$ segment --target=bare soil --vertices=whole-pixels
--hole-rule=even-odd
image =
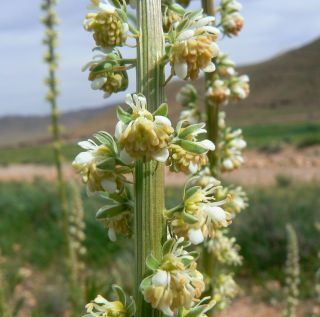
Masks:
[[[320,146],[316,146],[298,150],[292,147],[288,146],[276,153],[266,153],[248,149],[245,153],[245,164],[239,169],[230,173],[224,174],[224,179],[230,182],[248,186],[257,185],[271,185],[275,183],[278,175],[290,177],[294,181],[302,181],[306,182],[315,181],[320,181]],[[0,181],[25,181],[30,182],[35,178],[41,178],[48,181],[53,181],[55,178],[55,170],[54,166],[49,166],[29,164],[21,164],[19,165],[12,165],[0,167]],[[186,175],[172,173],[167,171],[166,183],[169,185],[180,185],[184,183],[186,179]],[[69,163],[64,166],[64,171],[67,179],[78,179]]]

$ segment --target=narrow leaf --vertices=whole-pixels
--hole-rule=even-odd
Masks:
[[[113,286],[112,284],[112,289],[116,292],[121,303],[122,302],[125,306],[127,305],[126,296],[124,290],[119,286],[114,284]]]
[[[132,121],[132,117],[131,117],[130,113],[126,112],[120,105],[117,109],[117,116],[119,120],[126,124],[128,124]]]
[[[183,129],[181,133],[179,133],[179,137],[182,139],[184,139],[196,131],[205,127],[205,123],[197,123],[199,124],[194,124],[190,125],[184,129]]]
[[[168,114],[168,104],[166,103],[162,103],[156,110],[153,114],[155,117],[156,115],[167,116]]]
[[[150,255],[146,258],[146,264],[149,269],[153,271],[157,270],[159,268],[160,264],[160,263],[152,254]]]

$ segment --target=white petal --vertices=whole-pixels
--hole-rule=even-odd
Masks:
[[[216,67],[214,63],[212,62],[210,62],[204,69],[203,67],[203,71],[208,72],[214,72],[216,69]]]
[[[154,160],[158,161],[159,162],[164,162],[162,163],[166,162],[169,156],[169,150],[166,148],[163,149],[157,152],[152,156]]]
[[[236,74],[236,72],[234,68],[232,67],[228,67],[227,69],[227,73],[232,76]]]
[[[220,49],[217,43],[216,42],[212,42],[211,45],[211,46],[213,50],[214,57],[218,56],[220,51]]]
[[[203,234],[201,230],[202,229],[190,229],[188,232],[188,236],[189,240],[192,244],[197,245],[203,242],[204,240]]]
[[[226,214],[224,210],[221,207],[217,206],[206,206],[204,209],[204,210],[211,219],[218,222],[222,222],[226,220]]]
[[[241,75],[239,78],[240,81],[248,83],[250,80],[249,76],[247,75]]]
[[[103,97],[104,98],[106,99],[107,98],[111,96],[111,93],[109,92],[104,92]]]
[[[91,152],[80,152],[76,157],[74,161],[74,164],[84,165],[89,163],[93,160],[93,156]]]
[[[171,310],[169,306],[165,306],[164,304],[160,306],[159,309],[166,315],[164,316],[172,317],[174,316],[174,312]]]
[[[210,23],[215,21],[215,17],[211,16],[208,16],[204,17],[195,22],[196,23],[191,26],[193,27],[200,27],[208,25]]]
[[[123,33],[126,34],[127,34],[129,30],[129,26],[128,23],[123,23]]]
[[[213,26],[204,26],[200,28],[202,29],[201,30],[214,34],[218,35],[220,34],[220,30],[217,28]]]
[[[94,300],[95,303],[100,304],[108,304],[109,302],[104,298],[100,295],[98,295]]]
[[[97,146],[97,145],[89,141],[81,141],[77,143],[79,144],[78,145],[84,149],[89,150],[96,150]]]
[[[119,139],[124,130],[126,129],[127,125],[121,121],[118,121],[117,125],[116,123],[115,132],[115,138],[118,139]]]
[[[226,159],[223,161],[223,165],[225,169],[229,170],[233,169],[234,165],[231,159]]]
[[[152,284],[156,286],[161,286],[166,287],[168,284],[169,280],[168,273],[162,270],[159,270],[152,278]]]
[[[198,144],[209,150],[213,151],[215,150],[215,146],[213,142],[209,140],[206,139],[204,140],[196,143]]]
[[[177,38],[178,41],[183,41],[188,39],[194,36],[194,31],[190,29],[189,29],[185,31],[180,34]]]
[[[112,6],[112,5],[105,3],[100,3],[99,6],[100,9],[109,13],[114,13],[115,11],[115,7]]]
[[[170,119],[166,118],[168,117],[162,116],[155,116],[155,121],[156,123],[160,123],[167,126],[172,126]]]
[[[116,191],[117,189],[117,188],[116,184],[114,180],[106,179],[105,179],[101,181],[101,185],[106,192],[110,192],[112,193]]]
[[[128,104],[134,111],[135,107],[134,102],[131,94],[126,94],[125,99],[125,103]]]
[[[193,174],[197,173],[198,169],[198,165],[192,162],[190,162],[189,165],[189,171]]]
[[[174,64],[174,69],[175,73],[179,78],[184,79],[187,77],[188,72],[188,68],[187,63],[178,63]]]
[[[128,151],[122,150],[120,153],[120,158],[123,162],[127,164],[131,164],[132,163],[134,159],[126,152]]]
[[[103,77],[99,77],[101,78],[96,78],[96,79],[92,81],[91,86],[91,87],[93,90],[97,90],[99,89],[106,83],[107,79]]]
[[[114,228],[109,228],[108,232],[108,236],[111,241],[114,242],[117,240],[116,234]]]

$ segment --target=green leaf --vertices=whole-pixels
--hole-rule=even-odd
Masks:
[[[187,24],[189,21],[189,19],[183,19],[178,25],[176,30],[177,30],[178,33],[182,32],[186,28]]]
[[[184,139],[196,131],[201,129],[205,127],[205,123],[197,123],[199,124],[194,124],[190,125],[183,130],[181,131],[183,132],[179,133],[179,137],[182,139]]]
[[[114,7],[115,6],[117,8],[121,8],[121,5],[120,1],[116,0],[110,0]]]
[[[115,142],[112,136],[108,132],[102,131],[97,132],[99,133],[94,134],[94,136],[101,144],[105,145],[110,149],[114,149],[115,145]]]
[[[131,300],[130,304],[126,307],[128,316],[130,316],[130,317],[135,315],[136,313],[136,305],[134,300],[131,296],[130,299]]]
[[[112,63],[108,62],[104,62],[102,63],[101,63],[94,67],[91,71],[91,72],[96,73],[108,71],[112,71],[113,65]]]
[[[187,200],[188,199],[193,195],[199,190],[202,188],[199,186],[195,186],[188,188],[185,192],[184,196],[184,200]]]
[[[163,116],[167,116],[168,114],[168,104],[166,103],[162,103],[156,110],[153,114],[154,116],[158,115]]]
[[[181,260],[185,267],[187,267],[195,260],[188,258],[182,258]]]
[[[117,116],[119,120],[126,124],[129,124],[132,120],[132,119],[131,115],[120,106],[117,109]]]
[[[122,302],[125,306],[127,305],[126,296],[126,295],[123,289],[119,286],[115,284],[111,286],[115,293],[116,292],[121,303]]]
[[[173,239],[169,239],[171,240],[167,240],[163,245],[162,250],[163,255],[169,254],[172,250],[172,248],[175,242]]]
[[[189,152],[196,154],[203,154],[207,152],[208,152],[208,150],[202,146],[198,144],[195,142],[190,141],[186,140],[180,140],[180,142],[179,142],[182,148]]]
[[[149,269],[153,271],[157,270],[159,268],[160,264],[160,263],[151,253],[148,257],[147,255],[146,262],[146,264]]]
[[[196,17],[202,14],[203,13],[203,9],[198,9],[200,10],[189,11],[188,14],[185,15],[190,19],[188,20],[192,20]]]
[[[127,22],[128,20],[128,19],[127,15],[125,11],[121,9],[116,9],[116,11],[118,14],[120,18],[123,22]]]
[[[181,15],[184,15],[186,11],[185,10],[182,6],[176,3],[175,3],[171,5],[170,4],[170,9],[175,12]]]
[[[194,224],[198,222],[199,221],[198,218],[192,215],[187,213],[184,211],[182,214],[182,215],[184,222],[188,223],[189,224]]]
[[[108,158],[97,165],[97,168],[103,170],[113,171],[115,167],[115,162],[116,164],[115,158]]]
[[[207,309],[207,305],[202,305],[198,306],[192,309],[185,317],[197,317],[204,313]]]
[[[143,290],[149,286],[151,285],[152,281],[152,276],[153,275],[149,276],[142,280],[141,284],[140,285],[140,289]]]
[[[96,218],[99,219],[112,218],[119,215],[125,211],[126,211],[127,207],[123,204],[115,204],[113,205],[107,205],[102,207],[98,210],[96,214]]]

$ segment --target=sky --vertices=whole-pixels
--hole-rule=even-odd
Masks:
[[[44,28],[40,21],[41,12],[39,8],[41,0],[10,0],[2,3],[2,15],[0,21],[0,71],[1,75],[0,86],[0,116],[15,115],[44,115],[49,113],[49,108],[44,99],[46,91],[43,81],[47,71],[46,66],[42,61],[44,49],[41,42],[43,36]],[[228,52],[232,58],[240,65],[255,63],[266,60],[274,56],[296,47],[302,46],[320,36],[320,0],[240,0],[244,6],[242,12],[246,22],[244,29],[238,38],[222,40],[219,44],[223,51]],[[82,23],[89,0],[60,0],[57,9],[61,22],[58,28],[59,32],[59,52],[61,56],[58,73],[61,95],[59,99],[59,107],[62,112],[111,104],[122,99],[125,93],[118,94],[108,99],[103,99],[101,92],[91,90],[86,73],[81,73],[81,66],[91,59],[94,43],[91,34],[83,30]],[[192,0],[194,9],[200,5],[197,0]],[[129,88],[134,89],[133,79]],[[134,78],[132,70],[130,76]]]

